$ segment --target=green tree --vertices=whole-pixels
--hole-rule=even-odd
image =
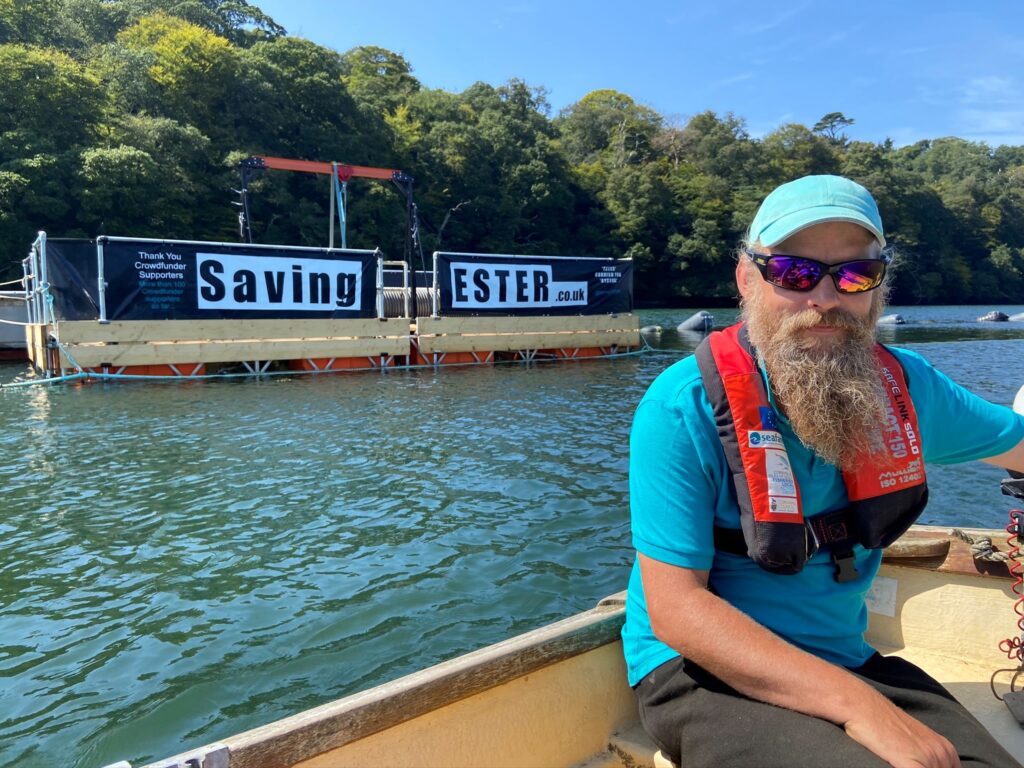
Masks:
[[[847,139],[846,135],[842,133],[842,130],[854,124],[855,120],[847,117],[841,112],[831,112],[824,115],[812,128],[812,132],[826,136],[833,143],[844,144]]]
[[[763,153],[772,178],[773,185],[811,174],[831,174],[839,172],[839,161],[834,147],[831,142],[800,124],[787,124],[768,134],[762,141]]]
[[[227,140],[234,125],[224,123],[224,109],[238,85],[240,62],[238,51],[228,40],[189,22],[160,12],[142,19],[118,34],[118,43],[128,49],[148,56],[150,62],[144,74],[157,89],[164,106],[163,115],[184,122],[193,123],[209,136],[220,135]]]
[[[66,54],[50,49],[39,49],[17,44],[0,45],[0,102],[5,106],[0,112],[0,163],[15,157],[26,157],[41,153],[59,152],[89,141],[93,137],[96,123],[101,116],[102,96],[98,79],[84,67]]]
[[[342,56],[343,82],[356,101],[372,109],[392,114],[413,94],[420,89],[420,82],[411,74],[412,68],[406,59],[398,54],[376,46],[360,46],[350,50]]]
[[[629,96],[613,90],[598,90],[587,94],[578,102],[564,109],[556,122],[562,138],[562,145],[568,161],[573,164],[591,162],[603,155],[609,163],[617,167],[645,162],[651,158],[651,144],[661,127],[662,119],[654,110],[638,105]]]

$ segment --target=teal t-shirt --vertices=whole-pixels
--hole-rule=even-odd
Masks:
[[[695,358],[691,355],[670,367],[653,382],[636,410],[631,433],[629,478],[633,546],[640,554],[673,565],[709,572],[709,586],[723,599],[793,644],[832,663],[856,668],[875,652],[862,639],[867,623],[865,596],[881,563],[881,551],[855,547],[857,580],[837,584],[828,552],[817,553],[797,575],[776,575],[762,569],[748,558],[714,551],[713,526],[740,528],[739,512],[723,452]],[[954,463],[989,457],[1008,451],[1024,439],[1024,418],[1001,406],[994,405],[960,387],[914,352],[892,349],[907,373],[908,386],[917,414],[925,462]],[[777,420],[800,491],[805,517],[833,511],[848,504],[846,489],[838,469],[813,455],[795,436],[786,419],[776,412]],[[680,654],[654,637],[647,612],[638,562],[634,564],[628,587],[626,619],[622,634],[630,684],[635,685],[654,668]]]

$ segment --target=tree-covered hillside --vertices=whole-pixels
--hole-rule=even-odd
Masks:
[[[425,249],[632,256],[637,264],[637,297],[641,302],[698,303],[732,297],[732,255],[759,199],[776,184],[807,173],[841,173],[864,183],[877,197],[891,238],[903,256],[894,299],[899,302],[1024,302],[1024,147],[997,147],[944,137],[903,147],[849,140],[844,132],[855,122],[838,111],[813,125],[786,124],[762,138],[751,138],[741,117],[704,112],[679,125],[617,91],[598,90],[553,116],[541,88],[516,80],[497,86],[478,82],[459,94],[425,88],[404,58],[381,48],[359,47],[342,54],[288,34],[277,23],[245,0],[0,0],[0,257],[0,274],[15,278],[36,229],[54,236],[94,237],[99,234],[214,240],[238,239],[235,200],[239,158],[259,154],[399,168],[414,176]],[[326,244],[328,192],[325,178],[268,171],[253,184],[254,237],[259,243]],[[380,247],[396,258],[402,253],[404,210],[398,192],[385,184],[356,179],[350,183],[350,246]]]

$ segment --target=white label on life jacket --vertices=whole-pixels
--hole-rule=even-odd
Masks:
[[[775,514],[799,514],[799,510],[796,498],[788,497],[769,496],[769,511]]]
[[[795,480],[787,454],[784,450],[772,449],[766,449],[764,453],[769,496],[792,497],[794,501],[797,494]]]
[[[760,449],[765,448],[783,448],[784,444],[780,432],[769,430],[750,430],[748,433],[748,443],[750,448]]]

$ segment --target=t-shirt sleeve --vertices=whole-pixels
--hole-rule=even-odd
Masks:
[[[633,545],[638,552],[661,562],[697,570],[710,570],[713,558],[713,533],[715,493],[695,443],[701,429],[678,403],[668,403],[655,399],[644,399],[635,413],[630,439],[629,482]]]
[[[949,464],[987,458],[1009,451],[1024,439],[1024,417],[1016,414],[1009,408],[991,403],[957,384],[916,353],[898,349],[899,357],[908,376],[908,387],[918,416],[925,461],[939,464]]]

